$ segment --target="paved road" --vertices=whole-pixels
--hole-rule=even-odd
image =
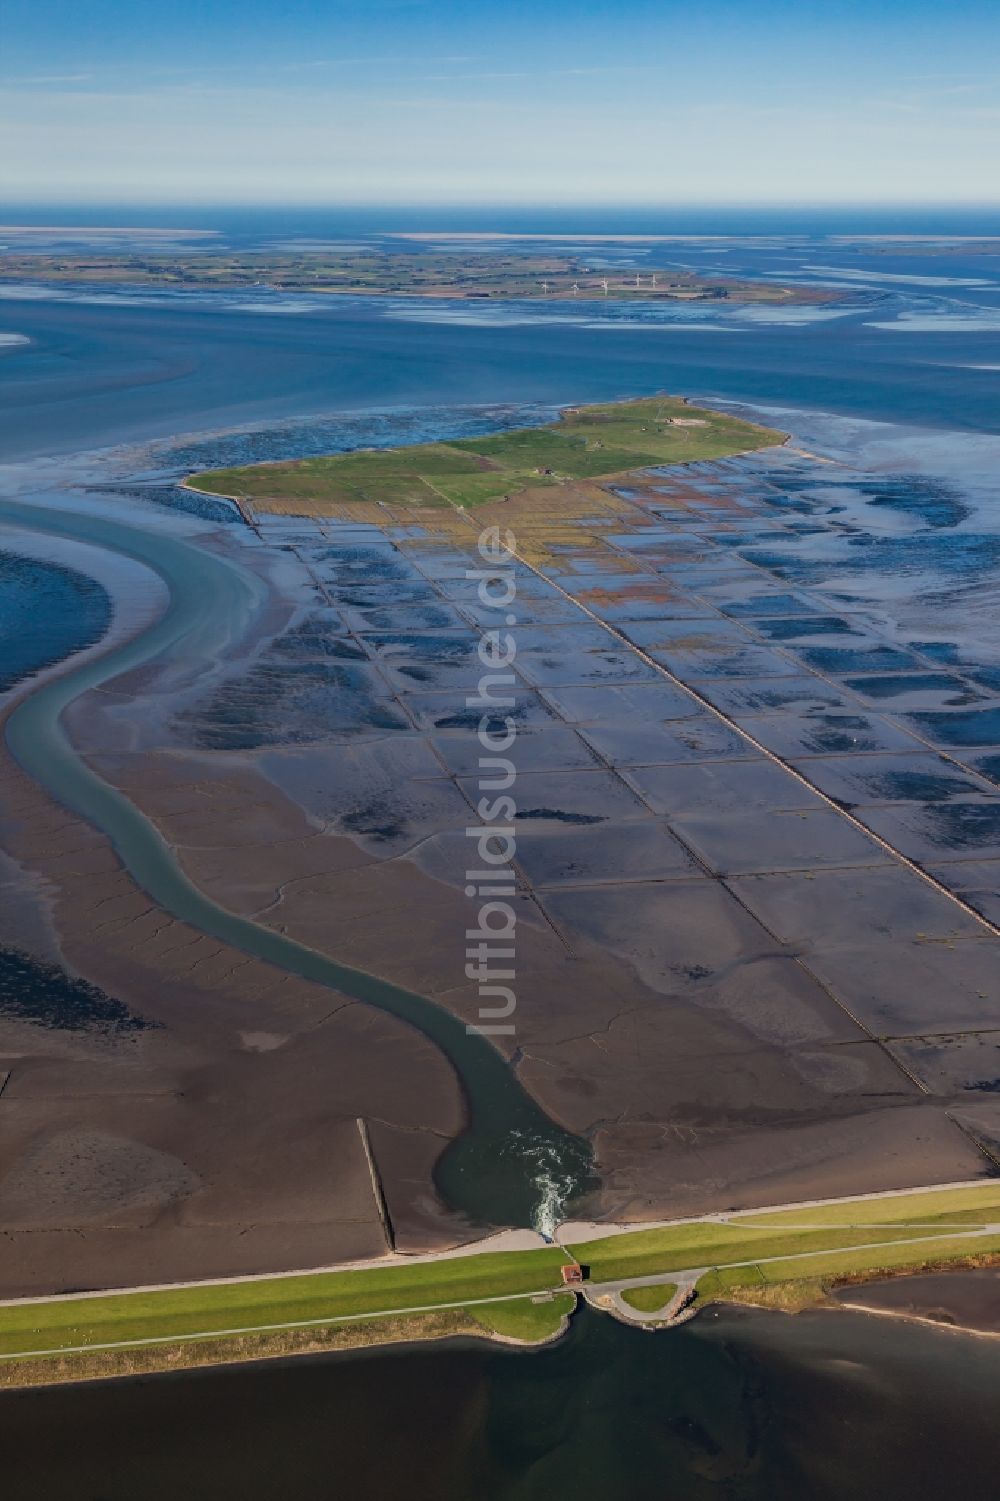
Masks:
[[[569,1245],[629,1232],[675,1227],[693,1223],[736,1223],[778,1213],[818,1208],[836,1208],[878,1201],[889,1201],[918,1195],[951,1192],[966,1189],[996,1188],[996,1183],[982,1178],[901,1189],[874,1191],[832,1199],[801,1200],[789,1203],[761,1206],[751,1209],[714,1211],[699,1215],[673,1219],[639,1222],[568,1222],[558,1228],[558,1239],[561,1244]]]
[[[371,1319],[407,1316],[436,1311],[468,1308],[544,1296],[545,1290],[533,1294],[522,1292],[492,1297],[411,1306],[272,1324],[260,1324],[75,1346],[61,1346],[54,1349],[26,1350],[0,1356],[0,1361],[56,1354],[94,1353],[260,1333],[278,1333],[313,1327],[326,1327]],[[684,1303],[687,1294],[712,1267],[707,1265],[600,1283],[586,1284],[581,1291],[590,1305],[634,1323],[674,1323],[685,1311]],[[764,1257],[718,1264],[735,1268],[770,1265],[799,1260],[804,1256],[835,1255],[841,1252],[922,1244],[930,1246],[937,1240],[974,1240],[985,1235],[1000,1235],[1000,1223],[991,1223],[963,1231],[939,1227],[936,1235],[908,1237]],[[620,1297],[625,1289],[675,1283],[678,1287],[667,1308],[649,1312],[633,1308]],[[561,1282],[547,1290],[552,1293],[566,1291]]]
[[[98,1353],[116,1350],[134,1349],[256,1334],[289,1332],[301,1329],[324,1327],[390,1317],[404,1317],[425,1313],[461,1309],[514,1301],[525,1301],[545,1294],[520,1292],[492,1297],[405,1307],[271,1324],[256,1324],[134,1339],[70,1346],[57,1346],[40,1349],[27,1349],[0,1355],[0,1362],[45,1356]],[[561,1285],[548,1290],[553,1293],[566,1290]]]
[[[856,1243],[846,1246],[794,1252],[778,1255],[683,1269],[604,1283],[586,1284],[585,1296],[592,1306],[614,1312],[628,1321],[638,1323],[668,1323],[677,1321],[677,1315],[684,1312],[684,1297],[704,1275],[718,1267],[737,1268],[771,1265],[799,1260],[803,1257],[832,1256],[845,1252],[923,1244],[932,1247],[935,1241],[973,1240],[988,1235],[1000,1235],[1000,1223],[988,1223],[969,1230],[937,1226],[935,1235],[895,1238],[891,1240]],[[620,1297],[624,1289],[677,1283],[678,1292],[671,1298],[669,1307],[651,1312],[635,1309]],[[814,1225],[786,1227],[815,1230],[819,1227]],[[821,1228],[855,1228],[846,1226]]]
[[[712,1267],[698,1266],[586,1285],[582,1292],[590,1304],[633,1323],[670,1323],[685,1315],[684,1297]],[[520,1300],[545,1294],[518,1293],[378,1310],[368,1313],[330,1316],[272,1324],[259,1324],[43,1350],[24,1350],[0,1357],[5,1360],[55,1354],[73,1354],[135,1348],[259,1333],[277,1333],[313,1327],[325,1327],[367,1319],[398,1317]],[[932,1246],[935,1241],[975,1240],[986,1235],[1000,1236],[1000,1223],[991,1222],[968,1229],[932,1224],[912,1227],[933,1229],[935,1233],[868,1242],[718,1264],[735,1267],[759,1266],[795,1261],[804,1256],[835,1255],[841,1252],[915,1245]],[[639,1229],[668,1228],[691,1223],[745,1225],[751,1227],[768,1213],[815,1207],[832,1207],[907,1197],[912,1194],[988,1186],[980,1180],[970,1183],[939,1185],[927,1190],[893,1191],[855,1196],[847,1199],[776,1206],[772,1209],[722,1213],[646,1226],[600,1227],[610,1234]],[[630,1307],[620,1296],[625,1289],[674,1283],[678,1289],[667,1308],[650,1313]],[[396,1255],[351,1265],[360,1269],[375,1266],[450,1260],[463,1253],[453,1251],[408,1257]],[[288,1276],[310,1276],[316,1273],[303,1272],[223,1279],[214,1282],[165,1284],[163,1290],[265,1281]],[[67,1295],[57,1299],[21,1299],[0,1303],[0,1308],[55,1302],[69,1302],[114,1295],[106,1292]],[[569,1246],[594,1237],[591,1226],[568,1226],[561,1230],[557,1244]],[[857,1224],[846,1221],[842,1225],[784,1222],[781,1230],[858,1229]],[[511,1236],[498,1236],[473,1248],[479,1252],[511,1248]],[[544,1244],[542,1237],[519,1231],[514,1235],[520,1248]],[[561,1281],[547,1290],[553,1293],[565,1290]],[[872,1231],[891,1226],[870,1223]],[[344,1266],[328,1268],[330,1272],[349,1269]],[[568,1235],[567,1230],[589,1233]],[[141,1290],[120,1289],[122,1294]]]

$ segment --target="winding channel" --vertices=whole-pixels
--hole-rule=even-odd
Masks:
[[[66,708],[82,694],[171,652],[192,660],[219,661],[247,627],[264,599],[264,585],[240,566],[160,532],[148,533],[107,518],[0,501],[0,522],[89,543],[147,565],[166,583],[170,603],[155,624],[124,644],[93,655],[49,679],[19,704],[7,721],[6,740],[18,763],[61,804],[106,835],[132,878],[163,910],[199,931],[294,975],[390,1013],[415,1027],[444,1053],[460,1080],[466,1103],[466,1128],[441,1154],[434,1172],[443,1198],[476,1224],[550,1227],[565,1206],[594,1185],[590,1146],[552,1121],[523,1089],[510,1065],[484,1037],[469,1033],[460,1019],[428,999],[343,964],[213,902],[186,877],[170,845],[125,795],[97,775],[74,750],[61,720]]]

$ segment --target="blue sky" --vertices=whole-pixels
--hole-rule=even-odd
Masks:
[[[997,201],[1000,154],[1000,5],[960,0],[950,8],[920,0],[798,0],[622,1],[618,4],[461,0],[283,0],[4,0],[0,190],[11,201],[426,203],[960,202]]]

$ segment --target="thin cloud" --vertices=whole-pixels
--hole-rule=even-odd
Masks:
[[[286,64],[283,71],[295,71],[328,68],[413,65],[413,56],[374,56],[318,59]],[[480,61],[481,57],[461,55],[445,55],[425,58],[421,61],[430,66],[441,66],[473,63]]]
[[[459,84],[476,81],[507,80],[523,80],[542,76],[528,71],[490,71],[463,74],[459,75],[449,74],[438,74],[424,75],[423,82],[454,82]]]
[[[94,75],[90,73],[77,73],[75,74],[26,75],[10,76],[2,80],[7,86],[45,86],[84,83],[93,81]]]

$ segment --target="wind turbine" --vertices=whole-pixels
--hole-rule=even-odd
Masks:
[[[549,287],[549,281],[542,281],[543,295],[548,295]]]
[[[603,278],[602,281],[603,292],[605,297],[607,297],[609,288],[609,282],[607,278]]]
[[[574,296],[579,296],[580,290],[578,282],[574,282],[572,287],[572,291]]]

